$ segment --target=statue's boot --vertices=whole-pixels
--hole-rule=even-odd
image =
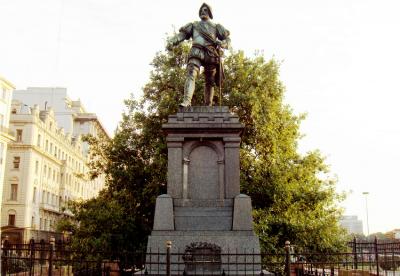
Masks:
[[[210,84],[206,84],[205,86],[204,95],[204,102],[206,106],[211,106],[213,105],[214,91],[214,86]]]
[[[197,76],[199,72],[199,68],[193,64],[189,64],[188,67],[187,71],[187,75],[184,88],[184,97],[182,102],[179,106],[183,107],[187,107],[191,105],[191,101],[194,93],[195,87],[195,81]]]

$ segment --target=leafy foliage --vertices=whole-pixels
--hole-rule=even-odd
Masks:
[[[225,70],[226,78],[223,88],[223,105],[229,106],[233,112],[237,113],[245,127],[243,132],[241,148],[241,191],[251,196],[254,209],[255,229],[260,238],[263,248],[270,252],[279,251],[287,240],[301,248],[313,249],[321,251],[340,250],[345,245],[345,236],[338,224],[338,219],[341,213],[336,204],[342,197],[334,191],[335,179],[328,177],[328,168],[319,152],[315,151],[302,155],[298,153],[297,144],[301,136],[298,128],[305,115],[295,115],[290,107],[283,103],[285,89],[279,78],[279,63],[274,60],[266,61],[260,56],[249,58],[239,51],[230,53],[225,60]],[[104,172],[107,177],[107,189],[96,199],[77,204],[74,212],[79,223],[74,238],[83,246],[106,247],[115,233],[121,237],[121,246],[132,247],[145,244],[147,235],[151,231],[154,206],[156,196],[166,192],[167,150],[164,136],[161,128],[163,123],[167,122],[168,115],[176,113],[182,96],[185,77],[186,58],[189,48],[186,43],[169,52],[161,52],[156,55],[152,63],[153,67],[149,81],[143,89],[143,96],[139,102],[132,97],[126,101],[127,110],[112,141],[106,143],[91,137],[86,137],[92,146],[92,177]],[[193,100],[194,104],[202,104],[204,80],[201,76],[197,83]]]

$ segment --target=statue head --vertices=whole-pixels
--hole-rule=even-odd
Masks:
[[[199,17],[203,20],[210,19],[208,18],[213,19],[213,16],[211,6],[205,3],[203,3],[199,10]]]

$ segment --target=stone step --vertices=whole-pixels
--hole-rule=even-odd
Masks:
[[[210,200],[204,199],[174,199],[173,202],[175,207],[232,207],[233,205],[233,199],[225,199],[221,200],[217,199],[208,199]]]
[[[232,211],[233,213],[232,207],[175,207],[174,210],[174,216],[177,217],[177,216],[182,217],[188,216],[199,217],[232,217]]]
[[[230,230],[232,229],[232,207],[175,207],[174,212],[175,230],[189,231],[192,230],[215,231]]]

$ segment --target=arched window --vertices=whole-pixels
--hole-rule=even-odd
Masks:
[[[11,208],[8,212],[8,225],[11,226],[15,226],[16,224],[16,211],[12,209]]]

